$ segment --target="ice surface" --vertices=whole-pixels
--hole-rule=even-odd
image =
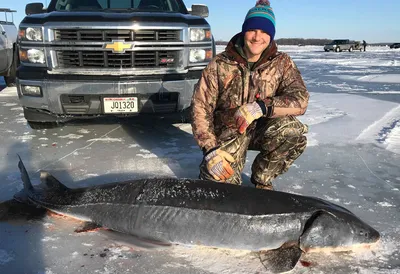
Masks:
[[[307,254],[301,258],[305,263],[299,263],[293,273],[400,273],[400,79],[399,50],[391,50],[386,47],[367,47],[367,52],[325,53],[321,47],[283,46],[279,47],[294,59],[302,74],[311,95],[308,112],[299,119],[310,125],[309,144],[305,152],[286,173],[276,179],[273,183],[278,190],[299,194],[315,196],[332,201],[349,209],[380,232],[383,238],[378,245],[365,250],[357,250],[351,253],[329,254],[318,253]],[[190,125],[179,123],[169,124],[162,120],[128,119],[121,120],[112,118],[72,122],[60,128],[34,131],[30,129],[23,117],[15,88],[6,88],[0,83],[0,132],[1,139],[0,154],[0,202],[9,199],[22,188],[17,162],[17,153],[21,156],[35,184],[39,183],[39,171],[44,168],[70,187],[82,187],[132,179],[162,177],[197,178],[202,154],[192,138]],[[46,217],[43,221],[33,220],[22,222],[0,223],[0,273],[229,273],[264,273],[256,255],[246,251],[224,250],[196,247],[174,247],[169,249],[143,250],[124,246],[102,236],[100,232],[78,234],[73,232],[78,223],[64,218]],[[250,165],[257,153],[249,152],[243,177],[245,185],[249,187]],[[218,51],[224,50],[219,46]]]

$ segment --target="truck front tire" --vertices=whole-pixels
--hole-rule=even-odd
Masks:
[[[336,47],[335,50],[335,52],[340,52],[340,47]]]
[[[16,85],[16,74],[18,59],[18,53],[16,47],[14,47],[13,60],[13,61],[9,69],[8,75],[6,76],[4,76],[5,84],[6,82],[7,87],[12,87]]]
[[[28,125],[34,130],[47,129],[58,127],[63,123],[59,121],[58,122],[56,118],[46,113],[41,112],[34,109],[26,108],[24,108],[24,116],[27,121]]]
[[[33,129],[35,130],[48,129],[55,128],[59,126],[59,123],[53,122],[41,122],[27,121],[28,125]]]

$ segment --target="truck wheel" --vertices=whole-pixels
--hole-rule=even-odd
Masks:
[[[335,50],[335,52],[340,52],[340,47],[336,47]]]
[[[16,81],[15,77],[5,76],[4,75],[4,79],[7,87],[14,87],[15,85],[15,79]]]
[[[216,55],[216,46],[215,41],[213,35],[212,37],[212,43],[213,57],[217,56]]]
[[[35,130],[48,129],[55,128],[59,126],[59,123],[53,122],[39,122],[27,121],[29,126],[33,129]]]
[[[353,51],[353,47],[350,47],[349,50],[349,52],[352,52]]]
[[[13,61],[9,70],[8,76],[4,76],[5,81],[7,86],[10,87],[15,86],[16,80],[16,72],[18,60],[18,57],[16,47],[14,50]]]

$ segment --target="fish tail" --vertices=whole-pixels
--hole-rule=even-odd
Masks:
[[[28,191],[32,191],[33,189],[33,187],[27,171],[22,161],[21,157],[17,154],[19,159],[18,167],[19,167],[21,174],[21,178],[23,182],[24,186],[24,190]]]

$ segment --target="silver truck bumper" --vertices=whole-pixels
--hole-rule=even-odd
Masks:
[[[101,81],[101,75],[98,82],[71,81],[27,80],[17,79],[17,88],[21,103],[24,108],[34,109],[58,116],[71,115],[87,116],[104,114],[103,110],[102,99],[105,96],[111,96],[115,97],[132,95],[137,96],[140,104],[139,113],[169,113],[181,111],[189,107],[194,89],[197,79],[190,79],[164,82],[160,81]],[[42,97],[24,96],[21,90],[21,85],[40,86],[42,90]]]

